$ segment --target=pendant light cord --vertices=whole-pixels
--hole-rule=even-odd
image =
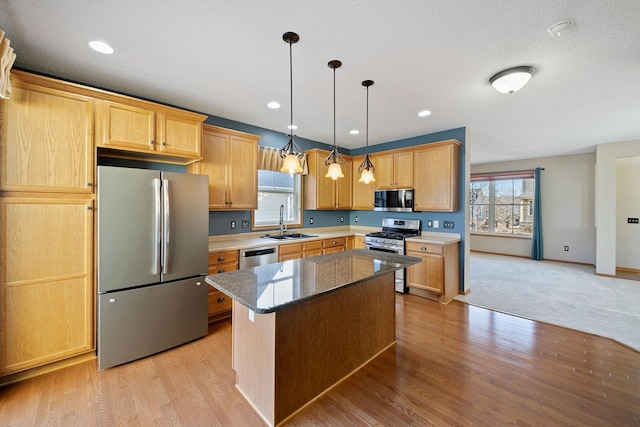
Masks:
[[[336,69],[334,67],[333,69],[333,143],[334,141],[333,147],[334,151],[337,151],[336,146],[336,92],[335,77],[335,73]]]
[[[290,49],[290,127],[291,125],[290,132],[291,136],[293,136],[293,91],[292,58],[292,42],[290,39],[289,43]]]

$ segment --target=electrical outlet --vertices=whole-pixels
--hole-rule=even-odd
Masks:
[[[433,222],[432,220],[428,220],[427,223],[427,227],[431,228],[432,226],[433,228]]]
[[[454,221],[444,221],[443,224],[443,228],[448,229],[454,229]]]
[[[314,224],[314,219],[312,216],[309,220],[310,225],[311,224]]]
[[[359,219],[358,220],[358,216],[355,216],[355,219],[354,219],[356,223],[357,223]]]
[[[639,218],[628,218],[627,221],[628,223],[633,224],[638,224],[639,222]]]
[[[249,221],[247,220],[242,220],[242,228],[249,228]]]
[[[565,245],[564,247],[564,251],[569,251],[569,246]]]
[[[342,215],[340,218],[340,222],[344,222],[344,218]]]
[[[231,221],[230,228],[232,229],[236,229],[236,221]]]
[[[433,228],[439,228],[439,220],[433,220]]]

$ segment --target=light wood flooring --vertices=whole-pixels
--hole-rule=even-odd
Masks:
[[[502,426],[511,425],[534,426],[640,426],[640,354],[611,340],[559,327],[494,312],[455,301],[446,306],[417,296],[397,295],[397,344],[294,416],[286,425],[365,426],[377,425],[392,426]],[[265,424],[234,387],[235,376],[231,366],[231,323],[223,322],[211,327],[208,337],[151,357],[99,372],[95,360],[0,388],[0,426],[109,426],[118,425],[259,426]]]

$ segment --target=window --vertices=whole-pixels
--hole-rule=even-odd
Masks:
[[[253,228],[273,228],[279,226],[280,214],[280,207],[283,206],[283,223],[289,227],[299,227],[302,225],[301,180],[301,174],[292,175],[287,173],[267,170],[258,170],[258,207],[253,214]]]
[[[534,185],[533,172],[526,171],[515,173],[489,174],[472,175],[470,187],[470,231],[479,233],[520,235],[531,236],[533,227],[533,189]]]

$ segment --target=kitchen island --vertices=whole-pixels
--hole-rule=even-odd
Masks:
[[[236,372],[236,387],[269,425],[278,425],[335,384],[352,373],[395,343],[395,304],[394,271],[420,262],[419,258],[373,251],[353,250],[343,252],[277,263],[225,273],[207,276],[206,282],[233,299],[233,368]]]

